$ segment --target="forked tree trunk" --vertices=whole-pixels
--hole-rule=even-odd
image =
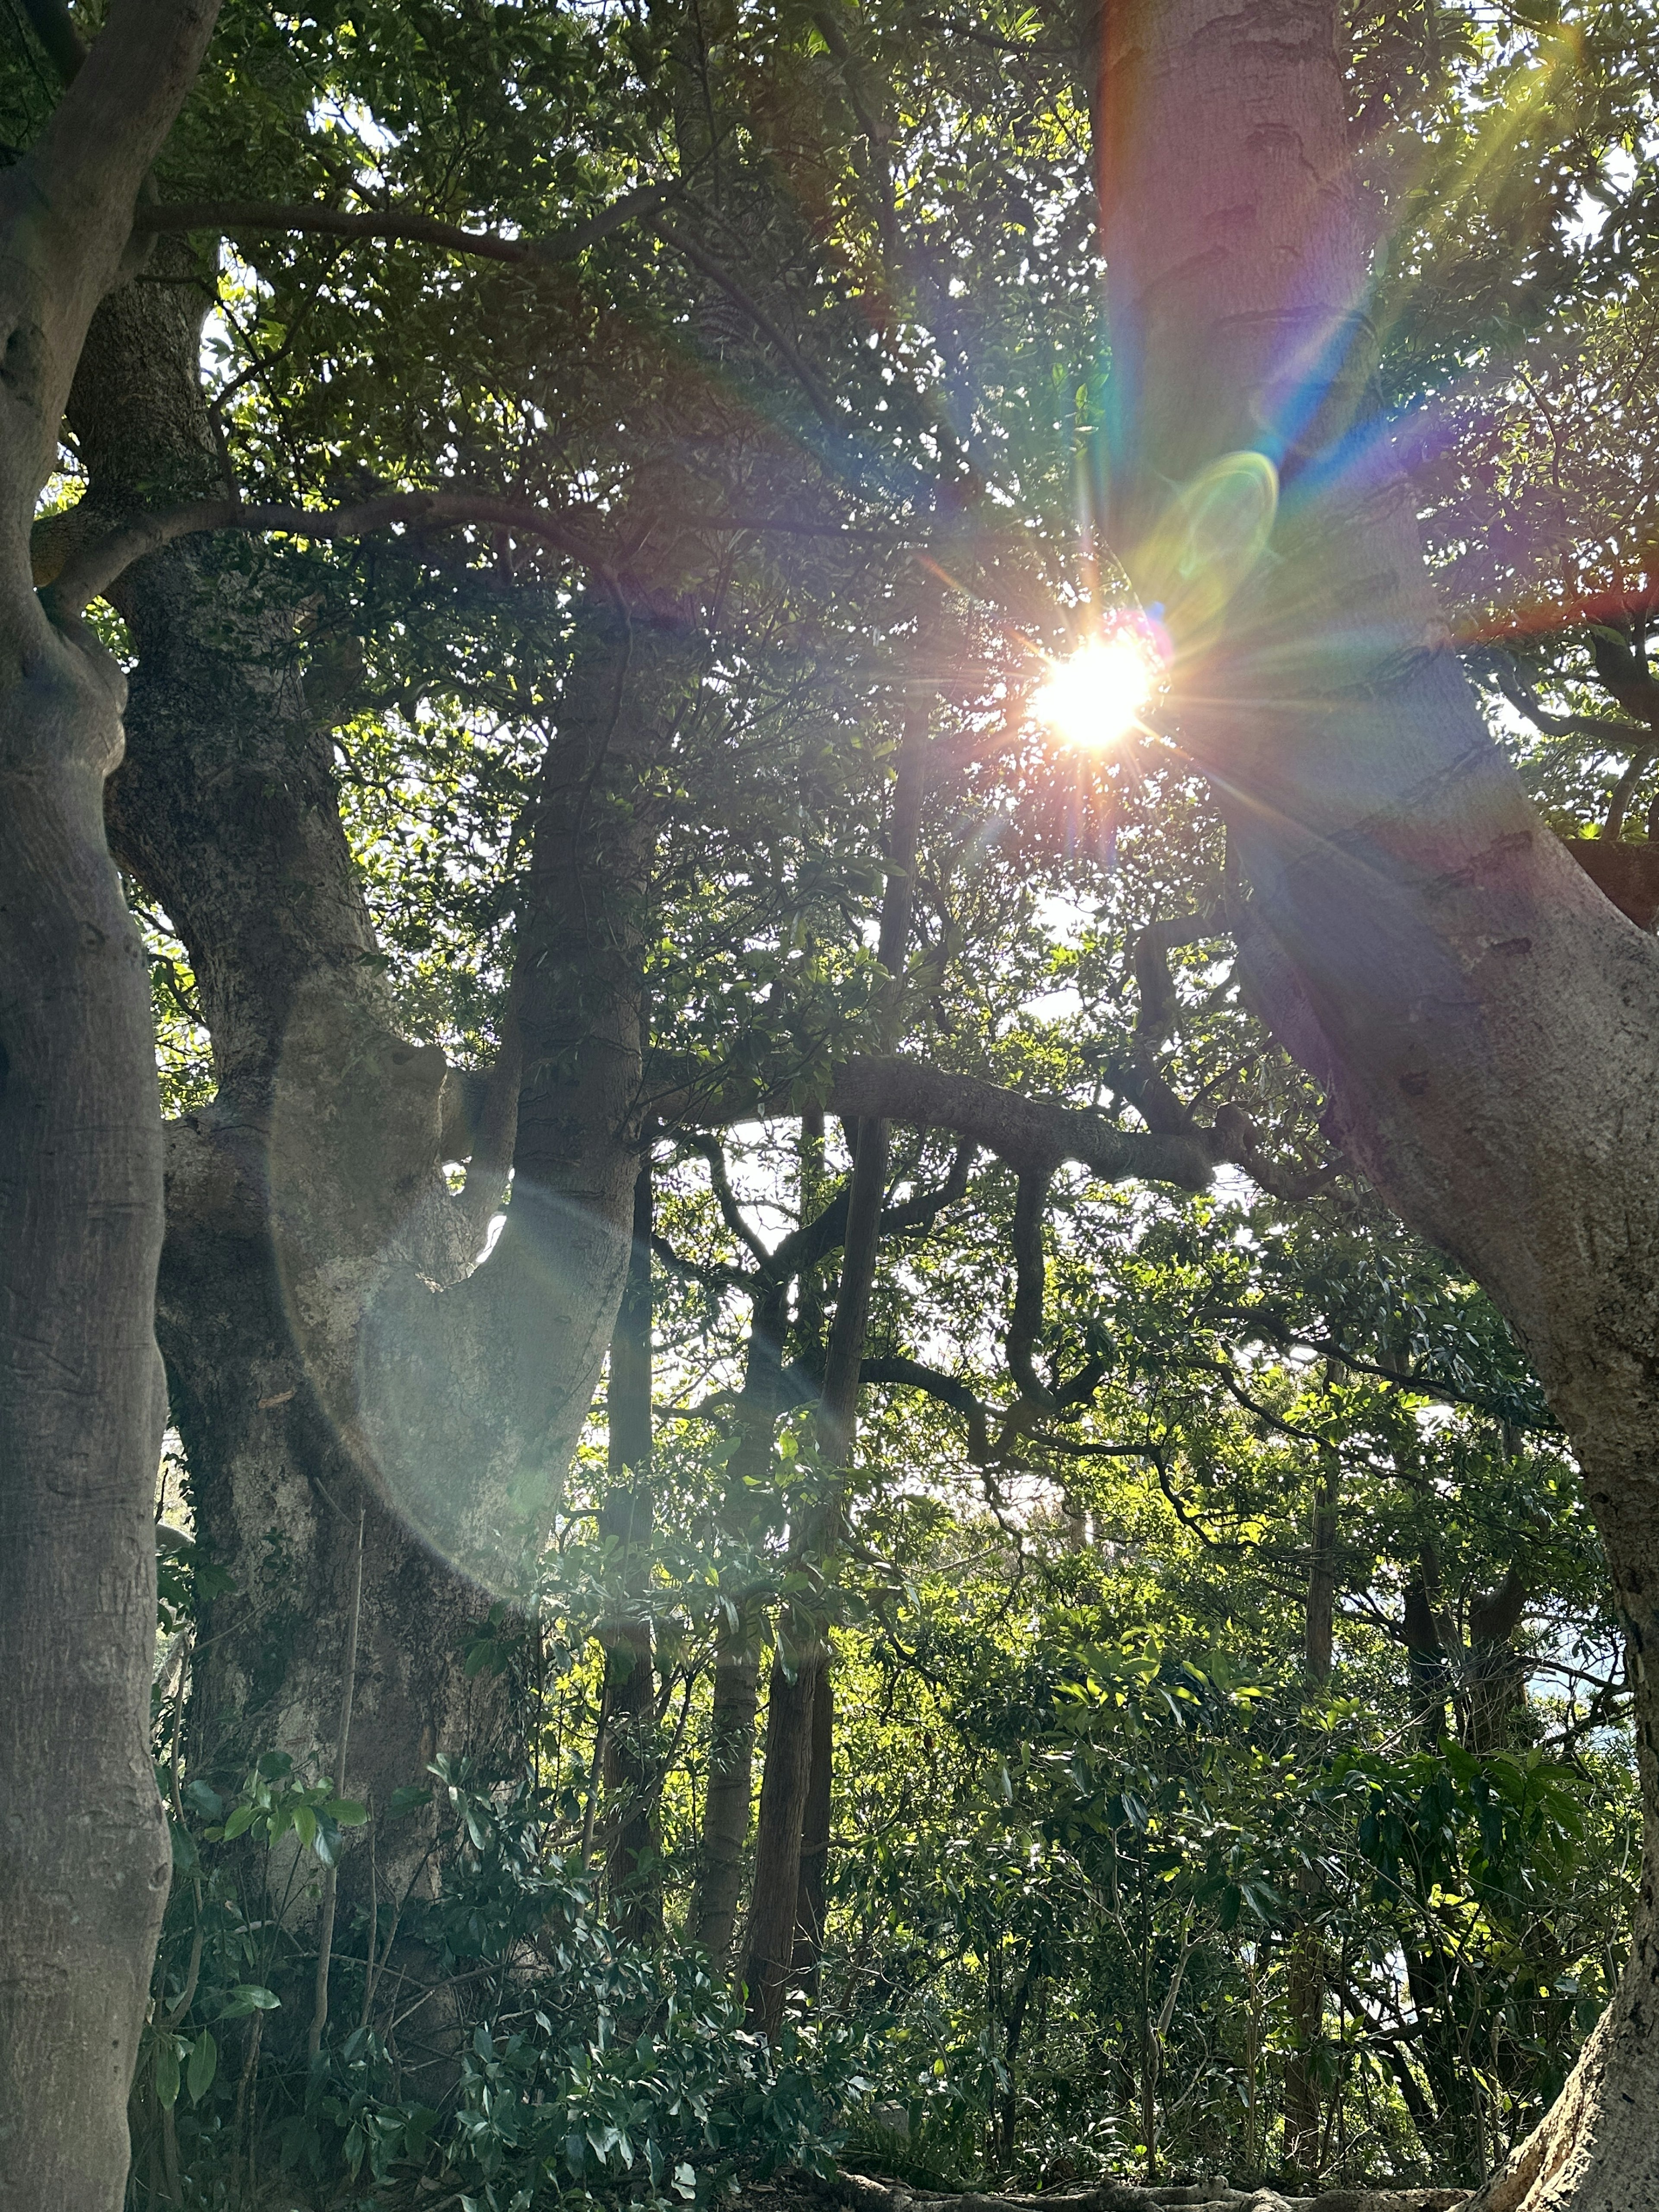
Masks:
[[[330,1771],[361,1510],[367,1516],[351,1773],[335,1781],[383,1811],[436,1750],[487,1752],[501,1721],[495,1678],[464,1674],[465,1633],[489,1598],[432,1555],[368,1484],[319,1394],[295,1329],[272,1213],[270,1139],[277,1100],[307,1076],[289,1034],[320,1019],[333,1042],[311,1119],[331,1131],[317,1164],[349,1184],[359,1154],[374,1164],[340,1213],[373,1210],[394,1231],[421,1224],[434,1276],[453,1276],[470,1256],[438,1182],[441,1063],[394,1036],[374,939],[338,817],[328,730],[313,717],[295,665],[295,608],[279,575],[209,541],[186,540],[137,564],[113,587],[136,650],[125,759],[108,793],[108,823],[117,856],[185,939],[213,1050],[216,1098],[167,1134],[168,1224],[156,1309],[173,1418],[185,1443],[196,1536],[232,1585],[203,1607],[190,1703],[191,1759],[233,1783],[252,1756],[275,1748]],[[89,480],[84,505],[53,531],[83,534],[152,506],[223,491],[223,462],[200,386],[199,339],[204,299],[187,249],[167,240],[137,279],[112,292],[93,319],[68,407]],[[391,1883],[424,1849],[412,1826],[381,1838],[380,1870]],[[381,1090],[338,1116],[339,1072],[354,1060],[372,1066]],[[351,1853],[342,1873],[349,1899],[365,1870]]]
[[[1629,1964],[1614,2004],[1536,2138],[1489,2187],[1483,2205],[1589,2212],[1659,2203],[1659,2014],[1654,1673],[1659,1667],[1659,1539],[1651,1501],[1659,1438],[1659,948],[1607,902],[1547,831],[1491,738],[1434,609],[1413,511],[1371,407],[1376,335],[1366,315],[1376,211],[1361,190],[1345,113],[1344,18],[1334,0],[1128,0],[1108,11],[1097,116],[1118,413],[1113,539],[1147,599],[1162,601],[1176,646],[1182,738],[1210,774],[1253,896],[1233,917],[1255,1002],[1330,1097],[1330,1120],[1350,1158],[1401,1217],[1469,1269],[1516,1328],[1578,1458],[1628,1632],[1648,1849]]]
[[[102,785],[121,755],[124,684],[116,665],[79,623],[56,629],[32,589],[27,535],[35,501],[55,463],[62,411],[86,327],[126,247],[136,195],[198,67],[216,11],[210,4],[116,0],[93,54],[33,149],[0,176],[0,1664],[6,1686],[0,1717],[0,2204],[115,2212],[128,2168],[126,2108],[170,1867],[167,1833],[149,1757],[149,1686],[155,1622],[153,1503],[165,1399],[151,1313],[162,1224],[161,1135],[146,967],[104,843]]]

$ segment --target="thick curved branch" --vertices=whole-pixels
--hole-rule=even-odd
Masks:
[[[968,1385],[959,1379],[904,1357],[866,1358],[860,1364],[860,1384],[888,1384],[924,1392],[964,1417],[967,1425],[969,1456],[975,1465],[987,1465],[992,1455],[988,1410]]]
[[[482,491],[456,486],[443,490],[390,494],[326,510],[225,500],[196,501],[135,520],[71,554],[46,592],[52,614],[59,620],[72,619],[112,586],[132,562],[187,535],[228,530],[289,534],[314,539],[349,538],[393,527],[428,528],[487,524],[542,539],[591,566],[604,566],[593,547],[581,538],[568,515]]]
[[[1646,743],[1653,731],[1646,721],[1619,721],[1589,715],[1555,714],[1544,707],[1538,692],[1506,653],[1490,649],[1479,656],[1508,703],[1544,734],[1578,736],[1602,743]]]
[[[474,231],[415,213],[343,210],[313,203],[184,202],[142,206],[134,219],[139,233],[214,232],[222,235],[320,234],[351,240],[422,243],[471,257],[510,264],[544,267],[567,264],[623,226],[651,216],[684,190],[678,180],[629,192],[591,218],[543,238],[510,238],[497,233]]]
[[[1213,1132],[1200,1129],[1176,1135],[1120,1130],[1099,1114],[1029,1097],[968,1076],[952,1074],[917,1059],[871,1057],[850,1060],[836,1075],[827,1103],[842,1117],[879,1118],[955,1132],[1023,1171],[1050,1173],[1067,1161],[1081,1164],[1103,1180],[1146,1179],[1195,1191],[1207,1188],[1218,1161],[1233,1156],[1218,1146]]]
[[[1644,737],[1650,741],[1659,733],[1659,683],[1650,671],[1644,653],[1638,653],[1620,629],[1598,623],[1591,627],[1589,635],[1592,659],[1599,683],[1628,713],[1638,718]]]
[[[1142,929],[1135,941],[1133,961],[1139,992],[1139,1006],[1127,1065],[1111,1071],[1115,1085],[1139,1110],[1151,1129],[1160,1133],[1180,1134],[1192,1127],[1192,1109],[1166,1081],[1158,1066],[1158,1055],[1174,1029],[1181,1006],[1168,958],[1171,951],[1223,934],[1226,920],[1219,908],[1155,921]]]

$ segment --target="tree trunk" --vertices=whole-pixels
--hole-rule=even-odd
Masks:
[[[1475,1595],[1468,1607],[1468,1650],[1465,1666],[1467,1711],[1466,1747],[1477,1754],[1504,1750],[1522,1729],[1527,1704],[1525,1668],[1512,1640],[1523,1616],[1527,1594],[1525,1580],[1513,1567],[1494,1590]]]
[[[774,1668],[756,1861],[747,1980],[750,2022],[769,2036],[776,2036],[791,1972],[806,1796],[812,1769],[811,1741],[817,1672],[829,1662],[825,1629],[799,1607],[791,1637],[799,1655],[797,1683]],[[841,1504],[836,1478],[851,1454],[890,1154],[890,1132],[885,1121],[863,1119],[857,1124],[839,1284],[817,1416],[818,1447],[830,1486],[810,1527],[795,1531],[794,1546],[804,1553],[823,1553],[837,1540]],[[914,699],[906,713],[888,830],[888,862],[877,955],[885,974],[880,1026],[884,1051],[896,1042],[902,1019],[903,981],[912,921],[932,698],[931,687]],[[937,628],[937,596],[924,609],[921,635],[931,645]]]
[[[727,1972],[736,1932],[744,1852],[753,1802],[753,1754],[758,1704],[758,1607],[738,1593],[718,1631],[700,1863],[689,1920],[693,1940],[706,1947],[717,1973]],[[722,1514],[727,1535],[743,1534],[752,1516],[754,1494],[769,1471],[773,1439],[782,1402],[782,1334],[787,1284],[773,1280],[756,1300],[746,1354],[744,1381],[736,1413],[737,1438],[727,1466]]]
[[[294,663],[293,607],[278,576],[238,564],[233,590],[212,543],[189,540],[139,563],[114,587],[137,651],[125,763],[111,785],[107,813],[117,854],[181,933],[191,958],[219,1086],[213,1107],[168,1131],[168,1224],[156,1313],[198,1540],[233,1584],[204,1608],[191,1693],[191,1756],[231,1779],[258,1753],[281,1748],[302,1765],[328,1764],[360,1511],[368,1511],[352,1789],[381,1808],[438,1749],[484,1751],[501,1720],[489,1678],[466,1679],[458,1648],[488,1601],[428,1553],[368,1484],[318,1390],[290,1310],[271,1184],[270,1128],[307,1073],[292,1036],[319,1025],[332,1042],[304,1119],[332,1128],[324,1159],[344,1194],[339,1216],[419,1225],[428,1265],[441,1279],[470,1257],[436,1178],[441,1058],[397,1039],[336,802],[328,732],[312,720]],[[82,528],[223,488],[223,465],[199,384],[201,295],[186,250],[167,241],[151,268],[104,301],[83,348],[68,410],[90,476]],[[337,1070],[356,1057],[384,1079],[379,1094],[342,1099]],[[395,1881],[400,1856],[390,1839],[382,1869]]]
[[[1315,2057],[1323,2041],[1327,1963],[1316,1916],[1324,1888],[1316,1869],[1304,1867],[1298,1871],[1294,1886],[1304,1917],[1287,1945],[1287,1998],[1292,2044],[1285,2061],[1285,2164],[1299,2171],[1316,2172],[1321,2144],[1321,2096]],[[1316,1479],[1304,1617],[1304,1656],[1310,1687],[1322,1692],[1328,1684],[1333,1661],[1341,1470],[1340,1456],[1334,1449],[1322,1449]]]
[[[736,1929],[745,1846],[752,1807],[754,1744],[757,1715],[759,1662],[750,1622],[740,1618],[737,1624],[723,1623],[717,1643],[700,1862],[689,1923],[692,1939],[705,1948],[717,1975],[727,1972]]]
[[[769,1684],[767,1737],[756,1844],[754,1882],[746,1938],[747,2009],[750,2024],[775,2042],[781,2028],[795,1948],[804,1815],[811,1777],[813,1724],[818,1681],[827,1659],[820,1624],[807,1613],[798,1616],[791,1609],[780,1624],[780,1645]]]
[[[817,1672],[811,1725],[810,1765],[803,1820],[792,1975],[809,1994],[816,1993],[824,1935],[832,1826],[835,1705],[833,1653],[830,1653]]]
[[[127,246],[135,196],[200,64],[214,7],[115,0],[96,46],[35,146],[0,179],[0,1481],[6,1537],[0,1552],[0,1661],[7,1684],[0,1733],[0,2203],[116,2212],[129,2166],[126,2109],[169,1874],[167,1837],[149,1761],[149,1687],[155,1632],[154,1488],[166,1402],[151,1316],[162,1224],[161,1136],[147,973],[102,833],[103,782],[120,757],[125,686],[115,664],[79,623],[55,629],[30,586],[27,521],[56,458],[61,416],[85,330]]]
[[[601,1514],[601,1529],[617,1543],[623,1589],[630,1608],[605,1628],[607,1712],[605,1780],[609,1807],[606,1881],[612,1925],[625,1941],[648,1944],[662,1937],[663,1912],[656,1796],[659,1778],[655,1752],[656,1713],[652,1628],[641,1607],[648,1590],[653,1507],[652,1486],[653,1409],[651,1252],[653,1177],[648,1158],[640,1170],[635,1193],[632,1251],[611,1351],[608,1405],[608,1492]]]
[[[1619,1997],[1538,2138],[1525,2186],[1504,2180],[1486,2202],[1588,2208],[1659,2201],[1659,2146],[1650,2124],[1659,2076],[1653,1717],[1645,1673],[1659,1638],[1659,1559],[1650,1501],[1659,1393],[1659,1176],[1653,1169],[1659,948],[1613,908],[1547,832],[1491,738],[1434,610],[1412,498],[1372,409],[1376,331],[1364,314],[1376,213],[1357,176],[1345,106],[1343,22],[1334,0],[1282,0],[1240,10],[1214,0],[1130,0],[1108,14],[1099,140],[1119,412],[1112,534],[1146,599],[1161,601],[1177,650],[1176,696],[1185,744],[1210,774],[1252,896],[1233,916],[1254,1002],[1329,1096],[1328,1121],[1352,1160],[1406,1221],[1466,1266],[1516,1328],[1578,1458],[1626,1622],[1638,1693],[1649,1850],[1632,1957]]]

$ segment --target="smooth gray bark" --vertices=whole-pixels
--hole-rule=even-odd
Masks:
[[[0,176],[0,1486],[6,1535],[0,1554],[0,2204],[25,2212],[47,2205],[115,2212],[129,2163],[125,2112],[170,1864],[149,1755],[149,1689],[155,1621],[153,1498],[165,1402],[151,1316],[162,1224],[161,1138],[146,969],[103,839],[102,785],[121,755],[124,683],[109,658],[79,625],[54,629],[33,589],[27,538],[35,501],[52,466],[71,374],[91,315],[120,267],[137,191],[198,70],[213,23],[213,5],[115,3],[93,52],[33,149]]]
[[[1515,1326],[1578,1455],[1630,1637],[1648,1845],[1631,1960],[1620,1994],[1557,2108],[1486,2206],[1602,2207],[1659,2203],[1659,2155],[1650,2120],[1659,2087],[1655,1886],[1659,1861],[1653,1674],[1659,1630],[1659,1523],[1653,1509],[1659,1378],[1659,1178],[1654,1169],[1659,949],[1605,900],[1545,830],[1488,733],[1434,608],[1413,512],[1370,400],[1377,335],[1364,313],[1376,210],[1361,192],[1345,112],[1343,20],[1333,0],[1131,0],[1107,15],[1097,127],[1120,411],[1113,536],[1147,599],[1163,599],[1178,646],[1176,700],[1184,739],[1210,774],[1254,896],[1237,922],[1259,1000],[1283,1040],[1328,1091],[1332,1121],[1349,1156],[1403,1219],[1466,1265]],[[1243,450],[1272,457],[1281,483],[1270,560],[1248,562],[1255,471],[1216,464]]]

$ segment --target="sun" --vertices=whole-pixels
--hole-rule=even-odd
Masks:
[[[1126,625],[1086,644],[1066,659],[1052,662],[1048,678],[1031,699],[1031,714],[1067,745],[1096,751],[1111,746],[1134,727],[1161,684],[1164,670],[1153,638]]]

